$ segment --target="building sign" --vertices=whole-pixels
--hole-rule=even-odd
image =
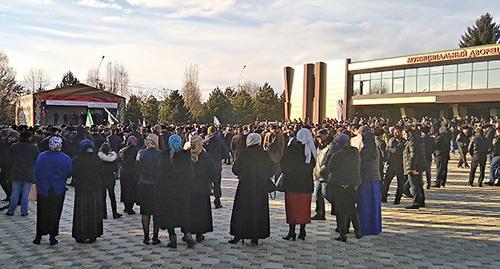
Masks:
[[[117,109],[118,107],[118,103],[113,102],[100,102],[82,101],[62,100],[46,100],[46,105],[53,106],[72,106],[81,107],[96,108],[100,108]]]
[[[407,64],[412,64],[425,63],[445,61],[462,59],[473,58],[485,57],[490,56],[500,56],[500,45],[492,45],[490,46],[485,46],[469,48],[466,48],[459,50],[448,51],[428,54],[411,56],[407,58]]]

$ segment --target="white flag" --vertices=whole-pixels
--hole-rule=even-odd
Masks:
[[[218,126],[222,125],[221,124],[219,120],[215,115],[213,119],[214,125]]]

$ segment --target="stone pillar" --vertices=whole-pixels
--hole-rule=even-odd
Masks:
[[[490,108],[490,115],[491,117],[495,117],[498,116],[498,111],[495,107],[491,107],[493,108]]]
[[[459,108],[458,104],[452,104],[453,116],[454,117],[460,118]]]
[[[405,107],[400,107],[401,118],[406,117],[407,117],[406,111]]]

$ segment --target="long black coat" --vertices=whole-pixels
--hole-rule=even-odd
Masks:
[[[217,167],[210,154],[203,152],[198,156],[198,162],[192,162],[193,168],[193,178],[190,190],[191,227],[191,233],[204,233],[213,231],[213,223],[210,199],[210,185],[211,179],[217,175]]]
[[[103,186],[102,177],[103,166],[101,160],[93,153],[77,155],[73,160],[73,182],[75,190],[72,236],[76,239],[82,241],[86,239],[94,240],[103,234],[103,218],[104,214],[103,209],[103,202],[102,190]]]
[[[180,151],[176,153],[170,159],[170,150],[166,150],[161,153],[158,163],[158,170],[157,183],[155,195],[155,200],[157,208],[157,212],[156,216],[162,229],[180,227],[186,232],[190,232],[191,226],[190,194],[192,185],[193,171],[191,160],[190,153],[186,151]]]
[[[121,151],[122,157],[122,167],[120,173],[121,201],[125,203],[134,203],[136,200],[136,196],[138,180],[137,170],[136,166],[137,166],[136,158],[138,151],[137,147],[133,146],[128,146]]]
[[[268,154],[259,145],[255,145],[242,150],[240,155],[233,167],[233,173],[238,176],[239,180],[234,202],[231,220],[230,235],[244,239],[263,239],[270,236],[269,206],[268,201],[268,179],[272,173],[272,163]]]
[[[291,143],[292,144],[285,148],[284,154],[281,160],[281,168],[283,172],[284,176],[284,191],[294,193],[313,193],[313,169],[315,165],[315,161],[312,157],[310,164],[305,164],[304,145],[301,143],[296,141]]]
[[[10,173],[9,181],[17,181],[35,183],[34,171],[35,163],[39,154],[38,148],[33,144],[29,142],[18,142],[11,145],[8,150],[6,155],[7,169]]]

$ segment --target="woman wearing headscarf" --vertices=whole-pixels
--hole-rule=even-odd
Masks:
[[[337,224],[340,235],[336,240],[343,242],[347,241],[347,235],[349,227],[349,223],[352,222],[355,232],[357,238],[361,238],[359,219],[356,206],[358,186],[361,184],[360,159],[360,154],[357,148],[350,145],[349,137],[345,134],[341,134],[335,140],[339,150],[332,154],[330,161],[327,168],[329,175],[328,191],[327,195],[332,198],[336,214]]]
[[[122,163],[120,174],[121,200],[124,204],[124,212],[130,215],[136,214],[133,207],[136,200],[137,178],[136,158],[138,151],[137,144],[137,140],[134,136],[130,136],[127,140],[127,144],[125,148],[121,149],[119,153],[119,157]]]
[[[379,152],[376,145],[374,135],[368,126],[361,126],[357,132],[357,138],[361,137],[362,142],[358,149],[360,151],[361,163],[361,173],[362,183],[359,187],[358,191],[359,195],[358,208],[362,235],[375,235],[380,233],[382,228],[381,205],[381,178],[379,168]]]
[[[313,189],[313,171],[317,154],[312,134],[307,128],[302,128],[297,133],[296,139],[290,140],[289,144],[285,150],[281,163],[284,176],[285,206],[287,222],[289,225],[289,234],[282,239],[289,240],[295,240],[296,236],[295,229],[295,225],[300,225],[299,239],[305,240],[306,234],[305,226],[311,222],[311,200]]]
[[[184,234],[182,240],[187,242],[188,248],[191,248],[196,244],[191,235],[191,215],[190,195],[192,183],[193,171],[191,163],[191,154],[183,149],[182,138],[178,135],[174,134],[169,137],[168,142],[168,149],[162,152],[158,164],[158,184],[155,196],[156,203],[158,207],[157,212],[157,216],[159,220],[159,228],[168,230],[170,243],[166,247],[173,248],[177,248],[177,237],[175,232],[175,228],[181,228]]]
[[[256,133],[249,133],[246,138],[246,147],[241,151],[239,156],[236,160],[232,169],[233,173],[238,176],[239,181],[235,197],[231,219],[231,223],[230,234],[235,237],[228,243],[235,244],[244,239],[251,239],[252,245],[257,245],[259,239],[264,239],[270,236],[269,206],[268,197],[268,184],[269,178],[272,174],[272,163],[270,157],[262,148],[262,137]]]
[[[66,189],[66,179],[70,176],[72,169],[72,161],[66,154],[61,152],[63,141],[59,136],[53,136],[49,141],[49,150],[44,152],[39,155],[35,165],[35,174],[37,189],[37,218],[36,237],[33,243],[40,244],[43,235],[50,235],[49,241],[52,246],[58,243],[56,236],[58,235],[59,223],[62,211]]]
[[[136,158],[137,166],[138,182],[137,201],[140,206],[140,213],[142,216],[142,224],[144,235],[143,243],[149,246],[150,242],[149,230],[151,218],[155,211],[155,190],[157,186],[156,181],[158,165],[158,161],[160,156],[160,152],[158,148],[159,142],[158,136],[152,134],[147,136],[144,142],[146,148],[139,151]],[[154,221],[155,221],[153,234],[157,237],[153,239],[153,244],[159,243],[158,237],[158,228],[156,215]]]
[[[104,219],[107,219],[106,193],[108,193],[110,200],[112,209],[112,213],[113,219],[119,219],[122,215],[117,212],[117,208],[115,192],[115,186],[116,174],[118,170],[118,165],[117,160],[118,156],[116,152],[112,151],[111,147],[109,143],[103,143],[97,155],[102,162],[103,166],[102,176],[103,186],[103,199]]]
[[[78,153],[73,160],[73,171],[72,175],[75,192],[73,222],[72,236],[79,243],[92,243],[103,234],[103,216],[104,218],[103,205],[104,201],[102,196],[103,184],[101,177],[103,173],[103,166],[101,161],[98,156],[94,153],[94,146],[91,140],[85,139],[79,143]]]
[[[185,145],[185,150],[189,151],[191,155],[191,163],[193,167],[193,176],[190,191],[191,230],[191,233],[196,235],[196,242],[202,242],[205,238],[203,234],[213,231],[213,224],[210,200],[210,183],[212,178],[217,176],[217,167],[211,155],[207,153],[203,147],[203,139],[199,136],[195,135]]]

